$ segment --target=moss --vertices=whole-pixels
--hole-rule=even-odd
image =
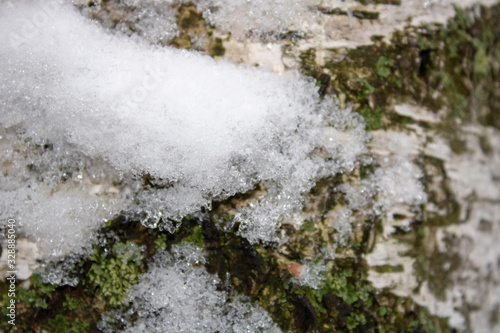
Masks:
[[[384,113],[382,112],[380,108],[373,110],[368,107],[364,107],[359,113],[362,115],[365,121],[365,127],[367,131],[369,131],[376,130],[381,128],[383,124],[383,117]]]
[[[477,75],[483,75],[483,76],[487,75],[490,71],[490,61],[489,61],[485,47],[480,46],[477,50],[473,61],[473,73]]]
[[[209,46],[208,50],[208,54],[214,57],[220,57],[224,56],[225,52],[225,49],[223,45],[223,41],[221,38],[211,37]]]
[[[360,179],[364,179],[371,175],[372,175],[375,170],[375,167],[372,165],[361,165],[360,168]]]
[[[205,25],[202,14],[197,11],[196,7],[192,6],[180,6],[178,9],[178,15],[177,24],[179,28],[183,31],[190,30],[190,31],[194,30],[198,32],[202,32]]]
[[[489,141],[487,137],[485,136],[481,136],[480,135],[479,140],[480,147],[484,154],[489,155],[491,155],[493,151],[493,150]]]
[[[425,327],[425,315],[420,316],[424,311],[409,299],[404,299],[411,311],[402,311],[395,301],[398,297],[384,292],[385,297],[394,303],[382,305],[378,300],[380,291],[376,290],[368,280],[367,265],[362,259],[361,251],[367,251],[366,247],[361,246],[359,258],[336,259],[332,268],[328,270],[321,286],[317,289],[298,284],[292,278],[293,267],[301,265],[292,259],[301,257],[304,253],[292,251],[292,244],[284,246],[283,253],[290,253],[288,259],[278,254],[274,248],[261,245],[252,246],[244,239],[229,232],[225,232],[215,227],[215,222],[206,221],[202,226],[208,258],[207,270],[217,274],[223,280],[229,272],[231,286],[237,291],[245,294],[264,308],[284,331],[296,332],[345,331],[356,331],[375,332],[376,328],[387,324],[388,331],[403,331],[415,321],[418,327]],[[322,181],[312,190],[313,194],[324,197],[330,182]],[[317,237],[318,229],[306,233],[291,228],[292,237],[307,234],[311,237]],[[433,323],[435,318],[430,316]],[[398,272],[399,267],[393,269]]]
[[[353,16],[359,19],[373,20],[377,20],[379,17],[379,13],[377,12],[360,9],[354,10],[353,11]]]
[[[353,330],[357,327],[366,324],[366,319],[363,313],[359,313],[353,312],[347,317],[347,324],[346,322],[347,329],[352,330]]]
[[[379,266],[373,266],[372,268],[378,273],[391,273],[404,272],[404,267],[401,265],[392,266],[390,265],[383,265]]]
[[[391,69],[394,65],[394,60],[390,59],[388,59],[384,56],[381,56],[378,60],[376,64],[376,69],[377,73],[380,77],[387,78],[388,78],[391,73]]]
[[[167,235],[165,234],[160,234],[155,241],[155,248],[156,252],[159,252],[167,248]]]
[[[169,44],[171,46],[182,49],[194,49],[205,53],[214,57],[222,57],[225,52],[222,39],[214,37],[212,29],[209,28],[203,16],[191,2],[177,6],[177,26],[179,31],[179,35],[171,40]]]
[[[77,318],[72,322],[68,320],[64,316],[59,314],[54,317],[48,320],[48,325],[54,332],[59,333],[84,333],[89,331],[90,327],[89,323],[84,322]]]
[[[67,327],[68,324],[65,317],[61,315],[58,315],[54,318],[52,318],[48,320],[48,324],[50,328],[52,328],[55,332],[59,332],[64,333],[68,332]]]
[[[45,309],[47,308],[47,298],[42,296],[34,289],[30,289],[26,290],[26,289],[20,287],[16,287],[16,304],[20,305],[24,307],[36,309],[36,308]],[[8,304],[10,301],[10,297],[9,299],[5,293],[3,296],[3,304]],[[8,311],[5,306],[2,310],[2,314],[6,315]]]
[[[312,231],[316,229],[314,222],[310,221],[308,221],[304,223],[301,227],[302,230],[308,231]]]
[[[82,321],[78,318],[76,318],[71,325],[70,332],[80,333],[84,333],[88,332],[90,328],[90,324],[86,322]]]
[[[117,243],[113,245],[113,251],[112,256],[107,256],[97,251],[90,259],[93,263],[88,273],[88,282],[98,288],[99,295],[107,300],[108,306],[115,307],[121,305],[124,298],[129,288],[133,285],[138,282],[138,278],[140,270],[138,265],[142,258],[142,253],[135,244],[131,242],[125,243]]]
[[[39,275],[35,274],[31,276],[29,281],[17,281],[16,292],[16,325],[13,331],[11,327],[3,326],[6,322],[0,322],[0,330],[10,331],[37,332],[43,331],[49,329],[54,332],[85,332],[89,331],[92,325],[87,320],[96,321],[97,317],[93,317],[91,307],[90,298],[77,298],[67,289],[74,289],[70,287],[59,287],[44,283]],[[1,303],[4,303],[7,295],[4,295]]]
[[[490,8],[480,7],[480,17],[472,10],[456,9],[456,16],[448,21],[448,26],[436,25],[425,25],[418,27],[406,27],[403,31],[395,31],[389,44],[380,39],[374,38],[374,44],[353,49],[331,50],[333,60],[320,69],[314,62],[313,52],[309,50],[301,55],[303,72],[316,78],[325,68],[335,80],[330,90],[340,96],[344,105],[351,102],[355,110],[361,110],[369,116],[372,115],[366,110],[379,110],[385,114],[386,127],[405,125],[410,119],[392,116],[392,107],[395,103],[412,102],[423,106],[435,112],[446,109],[442,127],[447,127],[445,133],[451,140],[456,132],[457,126],[455,122],[457,118],[467,121],[479,121],[482,125],[500,127],[500,96],[497,89],[489,89],[499,84],[500,73],[498,44],[500,37],[500,4]]]
[[[203,247],[204,242],[204,238],[202,233],[202,229],[198,226],[197,225],[194,229],[193,234],[182,239],[181,242],[189,242],[193,243],[197,246],[199,247]]]
[[[31,288],[27,289],[23,287],[18,283],[21,281],[16,281],[15,295],[16,303],[16,307],[24,309],[47,309],[53,292],[56,290],[56,286],[49,284],[43,283],[41,277],[34,273],[30,278]],[[2,296],[2,304],[9,304],[10,300],[6,289]],[[8,310],[5,306],[2,309],[2,314],[6,315]]]
[[[401,5],[401,0],[358,0],[361,4],[365,5],[372,4],[378,4],[395,5]]]
[[[460,267],[462,260],[459,254],[450,250],[450,253],[441,253],[435,250],[432,255],[432,260],[428,261],[427,273],[426,279],[428,283],[428,286],[432,293],[439,299],[444,301],[448,298],[447,291],[453,282],[452,277],[454,272]]]
[[[450,147],[452,151],[456,154],[462,154],[468,151],[467,150],[466,142],[455,136],[450,141]]]
[[[177,234],[161,233],[157,230],[144,228],[139,222],[128,221],[121,216],[109,221],[101,231],[100,239],[107,245],[95,248],[95,252],[88,258],[75,265],[70,273],[80,281],[76,286],[58,286],[44,283],[39,275],[33,275],[30,279],[30,287],[26,290],[27,282],[18,281],[16,327],[22,331],[39,332],[43,330],[66,332],[95,332],[104,312],[119,305],[128,288],[137,281],[139,274],[143,272],[148,262],[157,251],[155,247],[156,241],[160,239],[161,247],[167,248],[194,233],[199,221],[185,220],[177,229]],[[0,281],[0,290],[4,295],[0,300],[0,305],[6,301],[6,284]],[[10,329],[6,323],[0,322],[0,331]],[[52,326],[48,324],[50,318]]]
[[[447,226],[453,224],[459,223],[462,208],[456,199],[450,187],[448,176],[442,160],[428,156],[421,156],[420,164],[426,175],[425,180],[426,192],[429,196],[429,200],[439,207],[441,211],[439,213],[427,212],[424,222],[424,226],[433,227]]]
[[[66,310],[71,311],[75,311],[78,307],[78,300],[74,298],[69,294],[66,294],[65,297],[65,301],[63,302],[63,306]]]
[[[309,49],[301,52],[300,56],[299,56],[301,63],[302,72],[306,75],[314,77],[317,79],[321,73],[322,71],[320,67],[316,64],[316,51],[313,47]]]
[[[447,215],[441,215],[437,214],[429,213],[427,221],[426,220],[427,224],[435,226],[444,226],[454,224],[460,222],[460,217],[461,207],[457,202],[450,198],[449,199],[444,206],[443,204],[442,208],[446,209]]]
[[[456,240],[451,237],[446,237],[442,240],[446,246],[446,251],[442,252],[438,251],[436,232],[438,228],[434,226],[426,226],[425,222],[420,225],[416,226],[417,233],[408,233],[400,237],[400,241],[409,242],[413,248],[404,254],[410,256],[416,259],[413,265],[419,286],[416,288],[419,289],[422,283],[427,282],[430,291],[440,300],[446,300],[447,296],[446,290],[453,284],[453,274],[462,265],[462,260],[456,248]]]
[[[184,36],[177,37],[172,40],[169,45],[179,49],[191,49],[192,45],[191,41],[191,37],[188,35],[182,35]]]

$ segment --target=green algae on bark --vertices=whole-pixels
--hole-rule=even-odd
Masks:
[[[318,79],[322,73],[332,76],[331,92],[353,104],[355,110],[362,111],[367,118],[368,129],[379,129],[379,119],[370,115],[384,111],[383,128],[397,125],[398,118],[392,118],[392,107],[397,102],[414,102],[435,112],[445,109],[447,126],[454,127],[454,120],[458,118],[464,121],[479,121],[482,125],[500,127],[500,56],[498,45],[500,41],[500,4],[490,8],[480,7],[479,11],[461,9],[457,7],[455,17],[449,20],[447,26],[437,25],[427,25],[419,27],[407,27],[403,30],[394,33],[389,43],[385,42],[381,38],[373,37],[373,44],[352,49],[335,49],[329,50],[332,59],[323,66],[318,66],[315,61],[315,49],[304,50],[301,56],[303,72]],[[374,118],[374,125],[369,118]]]

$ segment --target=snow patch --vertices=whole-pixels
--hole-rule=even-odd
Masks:
[[[281,331],[263,309],[257,306],[253,306],[244,296],[229,296],[227,292],[218,290],[218,286],[221,282],[217,276],[209,274],[202,266],[205,259],[200,249],[190,245],[177,245],[172,248],[171,253],[163,252],[156,255],[155,260],[148,272],[141,276],[139,283],[130,290],[128,299],[131,303],[131,308],[120,318],[126,322],[125,332],[275,332]],[[100,328],[104,332],[114,332],[113,327],[104,322]],[[138,317],[134,323],[130,322],[127,314],[136,313]],[[115,313],[108,317],[117,317]]]
[[[320,100],[315,83],[294,73],[282,76],[251,68],[240,67],[197,54],[166,48],[160,48],[124,36],[109,34],[103,28],[81,16],[68,4],[58,5],[29,0],[1,3],[0,11],[0,58],[1,126],[17,135],[5,142],[7,151],[12,151],[15,156],[6,158],[16,172],[22,169],[22,175],[3,170],[2,185],[2,216],[17,216],[23,223],[25,233],[35,238],[44,252],[57,257],[72,248],[79,249],[89,242],[89,235],[106,220],[120,212],[141,220],[145,226],[172,230],[184,215],[198,213],[202,207],[210,208],[213,200],[222,200],[238,193],[244,193],[260,182],[267,191],[249,209],[245,209],[236,217],[241,224],[241,233],[252,242],[280,240],[275,231],[283,220],[298,216],[304,201],[302,194],[310,189],[318,178],[354,169],[358,155],[365,152],[366,133],[360,116],[347,110],[340,110],[331,97]],[[33,147],[18,154],[14,146],[31,142]]]

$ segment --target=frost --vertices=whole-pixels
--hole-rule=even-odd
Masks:
[[[139,283],[130,290],[128,298],[132,305],[128,311],[120,316],[116,314],[110,314],[108,318],[119,317],[126,322],[125,332],[276,332],[281,332],[266,312],[261,308],[253,305],[242,296],[231,296],[225,291],[218,290],[219,278],[206,272],[200,265],[204,263],[204,257],[199,248],[189,245],[177,245],[172,248],[172,253],[164,252],[158,254],[148,272],[141,276]],[[105,332],[113,332],[113,327],[108,323],[104,323],[100,328]],[[131,322],[127,316],[137,314],[137,320]]]
[[[353,211],[348,207],[341,207],[333,212],[328,213],[327,218],[327,222],[334,228],[336,232],[334,236],[337,243],[345,245],[347,239],[351,236],[352,232],[352,227],[351,220]],[[361,191],[352,191],[352,196],[357,195],[359,196],[363,194]],[[351,203],[350,206],[355,206],[360,203],[352,199],[349,202]]]
[[[398,204],[406,204],[412,206],[418,206],[427,202],[427,197],[423,184],[419,181],[423,175],[421,170],[407,157],[399,155],[383,158],[380,162],[380,167],[376,169],[372,175],[362,180],[360,184],[356,185],[350,184],[342,184],[338,189],[345,194],[349,208],[358,210],[361,209],[369,210],[372,214],[379,215]]]
[[[3,130],[0,136],[0,217],[4,222],[9,218],[14,218],[23,233],[34,240],[41,251],[41,257],[66,255],[69,251],[79,252],[89,245],[95,238],[91,231],[96,228],[105,220],[111,218],[120,211],[120,198],[125,194],[116,194],[112,181],[116,178],[114,170],[104,163],[91,160],[66,145],[56,147],[46,143],[34,144],[24,133],[11,130]]]
[[[275,35],[290,30],[300,30],[303,23],[314,19],[314,13],[311,9],[316,8],[320,1],[314,0],[277,0],[273,1],[259,0],[250,1],[246,0],[197,0],[197,7],[202,11],[209,21],[222,29],[230,32],[240,37],[251,31],[255,34],[271,33]],[[242,17],[240,13],[246,13]],[[237,20],[233,19],[236,17],[240,18]]]
[[[93,6],[88,7],[88,1],[80,0],[72,0],[75,4],[81,7],[85,15],[93,18],[97,18],[108,28],[113,28],[130,36],[137,35],[153,43],[160,43],[165,44],[178,35],[176,20],[177,8],[181,5],[187,5],[194,4],[207,22],[218,29],[240,39],[250,34],[262,37],[276,37],[290,30],[302,30],[314,23],[318,12],[317,7],[321,1],[315,0],[276,0],[272,1],[258,0],[196,0],[192,1],[184,0],[127,0],[117,3],[113,1],[109,2],[95,1]],[[121,16],[120,21],[116,24],[117,12]],[[112,6],[112,15],[107,8]]]
[[[377,169],[373,177],[368,180],[374,182],[377,186],[380,198],[378,203],[387,209],[396,204],[403,203],[416,206],[423,204],[427,201],[427,197],[424,186],[419,180],[423,175],[422,171],[406,157],[396,155],[393,159],[385,158],[382,162],[381,168]]]
[[[321,262],[305,262],[301,265],[299,269],[298,276],[292,279],[299,284],[304,286],[308,286],[314,289],[319,289],[322,285],[326,275],[329,269],[325,264],[326,263],[319,261]]]
[[[103,4],[102,1],[94,1],[93,6],[88,6],[88,0],[73,0],[72,2],[81,9],[84,14],[88,17],[97,19],[102,23],[105,28],[112,28],[116,31],[125,34],[134,38],[137,37],[144,39],[151,43],[166,44],[179,34],[176,21],[176,17],[177,11],[175,7],[183,1],[136,0],[114,1],[108,1]]]

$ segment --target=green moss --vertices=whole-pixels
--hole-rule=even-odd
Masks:
[[[380,108],[373,110],[368,107],[364,107],[359,113],[362,115],[365,121],[366,125],[366,130],[370,131],[380,129],[382,126],[383,122],[382,120],[384,115]]]
[[[363,313],[359,313],[353,312],[347,317],[347,327],[349,330],[353,330],[358,326],[366,324],[366,319]]]
[[[316,229],[314,222],[310,221],[308,221],[303,224],[302,223],[301,229],[307,231],[312,231]]]
[[[362,20],[375,20],[379,18],[379,12],[367,10],[359,8],[355,8],[357,9],[352,10],[352,16]],[[350,15],[347,11],[337,7],[338,8],[332,8],[320,6],[318,8],[323,14],[330,15],[339,15],[346,16]]]
[[[166,249],[167,245],[167,238],[166,234],[160,234],[155,241],[155,248],[156,252],[162,251],[162,250]]]
[[[182,30],[190,30],[201,29],[204,25],[202,14],[197,11],[195,7],[191,6],[181,6],[178,11],[179,11],[178,18],[178,27]]]
[[[393,265],[383,265],[379,266],[373,266],[372,268],[378,273],[389,273],[404,272],[404,267],[401,265],[391,266]]]
[[[225,52],[225,49],[223,45],[223,40],[220,38],[213,38],[213,36],[210,40],[210,45],[207,53],[212,56],[215,57],[220,57],[224,56]]]
[[[67,318],[60,314],[48,320],[48,325],[54,332],[59,333],[83,333],[88,332],[90,328],[90,324],[84,322],[77,318],[73,321],[68,320]]]
[[[490,61],[489,61],[485,47],[480,46],[477,50],[473,61],[473,70],[474,74],[479,75],[483,75],[483,76],[487,75],[490,71]]]
[[[47,298],[41,295],[34,289],[29,289],[27,290],[21,287],[16,287],[16,304],[35,309],[35,308],[46,309],[47,307]],[[3,296],[3,304],[7,304],[10,302],[10,298],[5,293]],[[2,314],[6,315],[8,310],[6,307],[2,307]]]
[[[90,324],[86,322],[82,321],[78,318],[76,318],[71,325],[70,332],[80,333],[84,333],[88,332],[90,328]]]
[[[74,311],[77,309],[78,305],[78,300],[74,298],[69,294],[66,294],[65,297],[65,301],[63,302],[63,306],[66,310],[70,311]]]
[[[373,44],[350,50],[332,50],[332,62],[328,63],[322,68],[315,65],[315,53],[310,49],[301,55],[303,73],[316,77],[326,69],[334,79],[331,90],[340,97],[343,106],[350,102],[356,111],[362,110],[369,118],[373,114],[367,110],[381,110],[386,116],[384,126],[404,126],[408,118],[391,116],[393,103],[411,102],[421,105],[435,112],[445,110],[442,127],[447,127],[445,134],[452,138],[457,129],[456,119],[460,118],[464,121],[479,121],[482,125],[500,127],[500,97],[496,90],[487,88],[497,86],[500,78],[500,52],[497,47],[500,34],[500,4],[489,8],[480,7],[481,16],[476,15],[477,11],[456,9],[456,16],[448,21],[447,27],[440,25],[425,25],[418,27],[409,27],[394,33],[390,45],[375,37]],[[375,117],[376,128],[380,125]]]
[[[376,64],[376,69],[377,73],[380,77],[387,78],[389,77],[391,73],[391,69],[394,65],[394,60],[390,59],[388,59],[384,56],[381,56],[378,60]]]
[[[48,303],[52,297],[52,293],[56,290],[56,286],[49,284],[43,283],[41,277],[37,274],[33,274],[30,278],[31,287],[27,290],[19,285],[20,280],[16,282],[16,297],[15,297],[17,306],[30,309],[47,309],[48,307],[47,301]],[[7,304],[11,301],[6,291],[2,297],[2,303]],[[2,306],[2,312],[4,315],[7,314],[7,308]]]
[[[412,244],[412,249],[406,254],[416,259],[413,265],[419,286],[426,281],[431,292],[440,300],[445,300],[447,296],[447,291],[453,282],[452,278],[453,274],[462,264],[462,260],[455,247],[454,239],[450,237],[446,237],[442,240],[446,247],[446,251],[442,252],[438,251],[437,240],[436,234],[438,227],[428,223],[430,221],[425,221],[420,225],[416,226],[416,232],[409,233],[405,235],[400,236],[399,240]]]
[[[47,295],[55,291],[56,287],[56,286],[47,283],[43,283],[42,278],[37,274],[33,274],[29,279],[31,283],[33,283],[34,286],[39,289],[42,294]]]
[[[309,49],[301,52],[300,56],[299,56],[301,63],[302,72],[306,75],[311,76],[317,79],[318,79],[320,75],[322,72],[321,68],[316,64],[316,51],[313,47]]]
[[[102,254],[97,251],[90,259],[93,263],[88,273],[88,282],[98,288],[99,294],[102,298],[106,299],[109,306],[114,307],[121,305],[124,297],[131,286],[138,282],[139,270],[139,266],[142,256],[140,249],[132,242],[118,243],[113,245],[113,256],[107,256]]]
[[[401,5],[401,0],[358,0],[361,4],[365,5],[372,4],[380,4],[397,5]]]
[[[375,169],[376,168],[372,165],[361,165],[360,168],[360,178],[363,179],[367,178],[368,176],[372,175]]]
[[[193,243],[197,246],[199,247],[203,247],[204,242],[204,238],[202,233],[202,229],[198,226],[196,226],[195,228],[194,226],[193,234],[184,238],[183,238],[181,242],[189,242]]]
[[[427,221],[427,224],[435,226],[444,226],[454,224],[460,222],[460,218],[461,206],[455,201],[451,198],[447,198],[450,199],[441,207],[447,210],[447,214],[445,215],[433,214],[429,213]]]
[[[64,333],[68,332],[67,325],[68,327],[68,323],[65,317],[61,315],[58,315],[54,318],[52,318],[48,320],[48,324],[50,328],[51,328],[56,332],[60,333]]]
[[[457,154],[462,154],[466,152],[467,152],[467,148],[466,143],[464,140],[462,140],[455,136],[450,141],[450,147],[453,152]]]

